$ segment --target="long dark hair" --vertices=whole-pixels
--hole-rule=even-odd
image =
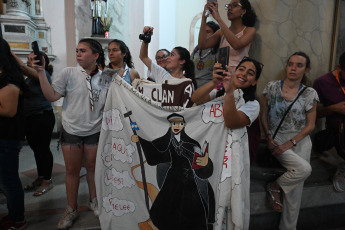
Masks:
[[[174,48],[178,53],[180,57],[179,61],[180,60],[185,60],[185,64],[184,62],[183,67],[184,74],[186,78],[190,78],[192,80],[195,89],[197,88],[197,84],[195,78],[194,66],[194,62],[190,60],[190,54],[188,50],[186,48],[178,46]]]
[[[214,33],[220,29],[219,25],[213,21],[209,21],[205,24],[208,26],[212,29]],[[220,38],[219,40],[215,46],[213,47],[212,48],[212,52],[210,53],[215,54],[216,54],[218,50],[220,43]]]
[[[126,44],[122,41],[117,39],[115,39],[110,42],[109,41],[108,48],[111,43],[116,43],[119,47],[121,51],[121,53],[126,53],[125,58],[124,56],[124,61],[127,65],[130,68],[134,68],[134,63],[132,61],[132,57],[129,49]],[[109,63],[109,67],[111,67],[111,63]]]
[[[12,56],[11,50],[8,43],[2,38],[0,38],[0,69],[2,73],[0,75],[0,88],[4,87],[8,84],[12,83],[18,86],[21,90],[25,90],[25,84],[24,79],[21,68],[13,55]]]
[[[292,56],[297,56],[295,55],[303,57],[306,59],[306,69],[311,69],[311,62],[309,56],[305,53],[301,51],[299,51],[294,53],[288,58],[287,63],[287,65],[289,61]],[[302,79],[301,82],[303,84],[307,86],[310,86],[311,85],[310,81],[306,75],[304,74]]]
[[[255,78],[257,81],[260,77],[262,71],[263,65],[263,64],[259,62],[252,58],[248,57],[244,57],[235,68],[236,70],[240,67],[242,63],[247,62],[252,62],[254,65],[256,69],[256,74]],[[246,88],[242,88],[241,90],[243,91],[243,97],[245,101],[245,102],[250,101],[254,101],[256,98],[256,91],[257,85],[256,83],[253,87],[252,85]],[[225,90],[223,86],[222,89],[219,90],[216,95],[217,97],[221,96],[225,94]]]
[[[97,65],[101,65],[103,69],[105,66],[105,62],[104,51],[102,45],[96,40],[88,38],[85,38],[80,40],[79,43],[87,43],[89,46],[93,53],[98,53],[99,55],[98,59],[96,61]]]
[[[257,81],[260,77],[262,71],[263,65],[263,64],[259,62],[252,58],[248,57],[244,57],[237,66],[236,69],[236,70],[240,67],[242,63],[247,62],[252,62],[254,65],[256,69],[256,74],[255,78]],[[254,101],[256,98],[256,91],[257,85],[256,83],[253,87],[252,85],[250,86],[242,89],[243,93],[243,97],[245,101],[245,102],[250,101]]]
[[[245,26],[252,27],[255,25],[257,18],[256,14],[252,7],[250,2],[248,1],[250,0],[240,0],[241,6],[242,4],[242,9],[245,9],[246,11],[246,12],[242,17],[242,22]]]
[[[39,51],[42,57],[44,57],[45,61],[45,69],[51,76],[53,73],[53,67],[50,63],[50,61],[46,53],[41,51]]]
[[[212,29],[213,33],[214,33],[218,30],[220,29],[219,25],[213,21],[209,21],[205,24],[208,26]],[[218,50],[220,43],[221,40],[219,39],[217,43],[213,48],[212,46],[211,53],[212,54],[216,54]],[[193,51],[191,55],[191,60],[194,60],[195,55],[197,52],[202,52],[199,49],[198,44]],[[201,57],[201,53],[200,54]]]

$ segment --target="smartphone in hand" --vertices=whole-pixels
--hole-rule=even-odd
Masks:
[[[205,11],[205,16],[207,17],[212,13],[211,10],[209,10],[209,9]],[[209,0],[207,1],[213,2],[217,1],[215,0]]]
[[[37,64],[41,66],[42,66],[42,55],[40,54],[38,45],[37,41],[33,41],[31,44],[34,54],[36,55],[35,60],[39,60],[39,62]]]
[[[217,60],[221,65],[222,63],[222,69],[226,71],[227,72],[229,71],[226,69],[226,65],[230,64],[229,63],[229,50],[230,52],[229,46],[227,46],[225,47],[219,48],[218,53],[218,60]]]

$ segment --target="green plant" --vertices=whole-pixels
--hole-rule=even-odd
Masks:
[[[112,18],[110,17],[106,17],[108,18],[104,18],[103,21],[101,17],[102,31],[104,32],[109,31],[110,28],[112,23]]]

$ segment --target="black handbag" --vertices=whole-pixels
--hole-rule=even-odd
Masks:
[[[321,153],[321,152],[329,150],[334,146],[335,146],[335,142],[338,141],[337,134],[338,130],[329,128],[324,129],[326,130],[322,130],[318,132],[314,135],[314,139],[313,148],[314,150]]]
[[[314,135],[314,139],[313,146],[314,150],[320,153],[324,151],[330,150],[333,146],[337,146],[338,150],[342,152],[342,154],[345,154],[345,119],[340,119],[339,124],[339,128],[327,128],[318,132]]]

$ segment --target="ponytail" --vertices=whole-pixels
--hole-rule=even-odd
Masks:
[[[245,9],[246,11],[246,12],[242,17],[242,23],[246,26],[250,27],[254,27],[255,24],[257,20],[257,17],[255,12],[252,7],[250,2],[248,1],[250,0],[240,0],[240,2],[242,5],[242,9]]]
[[[195,68],[194,63],[193,61],[189,59],[190,60],[186,60],[185,65],[184,63],[183,69],[185,73],[185,75],[186,77],[191,79],[194,85],[195,90],[197,87],[197,83],[195,79]]]
[[[195,89],[197,88],[197,84],[195,78],[195,70],[194,63],[190,58],[190,54],[187,49],[184,48],[179,46],[180,47],[176,47],[173,49],[177,50],[178,53],[180,57],[179,61],[180,60],[185,60],[185,62],[183,65],[183,69],[185,77],[191,79]]]

